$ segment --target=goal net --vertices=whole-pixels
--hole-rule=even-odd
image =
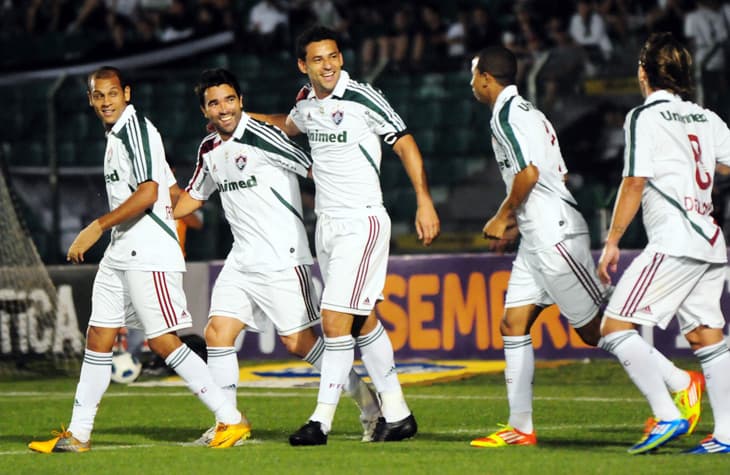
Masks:
[[[57,291],[24,224],[19,217],[15,200],[2,169],[0,173],[0,252],[0,376],[16,376],[24,374],[56,374],[78,369],[83,347],[83,338],[77,326],[76,319],[70,319],[68,310],[60,306]]]

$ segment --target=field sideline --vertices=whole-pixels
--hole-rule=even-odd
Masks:
[[[672,443],[657,454],[631,457],[625,451],[640,435],[649,407],[614,360],[599,360],[560,367],[537,369],[535,380],[535,421],[539,442],[537,447],[488,450],[469,447],[468,441],[495,429],[498,422],[506,422],[507,408],[502,374],[484,375],[461,381],[405,388],[406,397],[419,422],[419,433],[414,440],[387,444],[364,444],[359,442],[360,430],[355,405],[343,396],[327,447],[292,448],[287,443],[287,435],[305,422],[314,405],[316,389],[240,389],[239,402],[253,424],[253,438],[242,447],[222,450],[185,446],[212,423],[205,408],[183,388],[162,388],[111,386],[100,407],[90,453],[41,455],[30,452],[25,445],[34,438],[50,438],[50,431],[68,422],[76,380],[72,378],[8,382],[0,382],[0,474],[113,474],[117,473],[182,474],[192,473],[315,474],[371,473],[376,474],[505,474],[518,473],[559,474],[730,473],[730,458],[723,455],[683,456],[679,451],[693,446],[712,429],[711,413],[705,396],[705,409],[696,434]],[[696,368],[694,362],[682,361],[683,366]]]

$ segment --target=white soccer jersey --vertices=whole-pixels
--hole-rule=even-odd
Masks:
[[[313,177],[316,185],[315,210],[319,213],[334,213],[373,206],[382,206],[383,202],[379,179],[381,158],[380,136],[392,134],[391,139],[406,129],[405,123],[392,108],[381,92],[366,84],[351,80],[346,71],[341,71],[340,77],[331,95],[323,99],[318,99],[312,90],[307,98],[297,102],[289,115],[298,129],[307,135],[313,158]]]
[[[138,218],[112,227],[111,241],[104,255],[103,262],[113,269],[155,271],[185,271],[185,264],[178,241],[169,192],[170,174],[160,134],[151,122],[137,112],[132,105],[127,105],[118,121],[107,134],[107,142],[104,160],[104,175],[109,206],[110,210],[114,210],[130,197],[141,183],[152,180],[158,183],[158,195],[154,205]]]
[[[722,231],[710,215],[713,208],[711,196],[716,163],[730,165],[730,132],[726,124],[713,112],[661,89],[649,95],[642,106],[632,109],[627,115],[624,127],[626,142],[623,175],[648,178],[642,197],[643,219],[648,238],[648,249],[669,255],[689,257],[707,262],[722,263],[727,259],[725,243]]]
[[[189,184],[186,189],[194,199],[205,200],[215,191],[219,191],[223,208],[234,237],[234,243],[226,262],[249,272],[275,271],[303,264],[311,264],[312,260],[303,220],[300,189],[295,173],[306,176],[311,163],[311,157],[277,128],[253,119],[244,113],[232,137],[224,142],[216,132],[203,140],[199,148],[197,165]]]
[[[510,85],[499,94],[495,103],[490,123],[492,134],[492,147],[509,194],[515,175],[532,163],[539,169],[539,179],[525,201],[515,212],[522,239],[521,246],[526,250],[544,249],[560,242],[568,235],[588,233],[587,223],[577,209],[577,203],[564,184],[564,176],[567,171],[553,126],[540,111],[519,95],[516,86]]]

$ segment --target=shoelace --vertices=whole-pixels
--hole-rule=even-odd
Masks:
[[[54,437],[66,438],[72,436],[71,432],[70,432],[65,428],[63,424],[61,426],[61,431],[52,430],[51,433]]]

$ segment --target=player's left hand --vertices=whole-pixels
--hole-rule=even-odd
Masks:
[[[70,246],[67,255],[67,261],[78,263],[84,262],[84,253],[90,248],[99,240],[103,233],[103,229],[98,220],[95,220],[80,232]]]
[[[491,251],[501,254],[505,252],[513,250],[516,241],[520,234],[518,226],[515,224],[507,227],[500,239],[488,239],[487,247]]]
[[[597,268],[597,273],[599,278],[604,285],[607,285],[611,283],[611,278],[608,272],[613,273],[617,272],[617,267],[620,255],[620,250],[616,244],[606,243],[601,254]]]
[[[438,236],[440,232],[440,221],[437,213],[432,203],[421,205],[417,207],[415,223],[418,239],[422,241],[424,246],[429,246]]]
[[[498,240],[502,239],[505,232],[509,226],[514,224],[512,220],[504,219],[497,215],[488,220],[483,229],[483,235],[485,239],[492,240]]]

